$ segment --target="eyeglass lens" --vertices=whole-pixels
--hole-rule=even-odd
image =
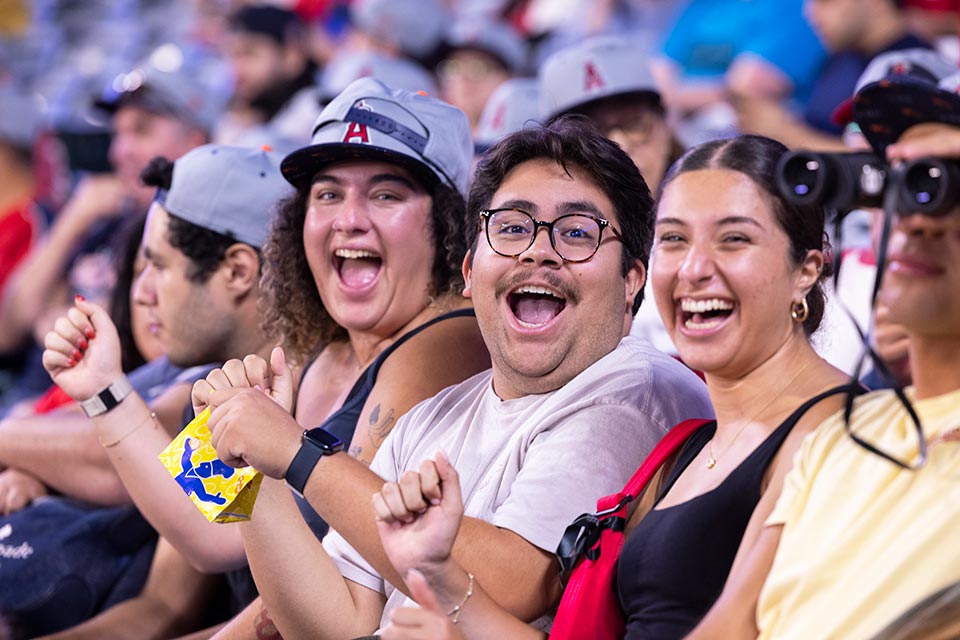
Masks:
[[[492,249],[502,255],[516,256],[524,252],[534,243],[537,226],[547,226],[551,234],[552,246],[563,259],[570,261],[580,261],[589,259],[596,251],[600,244],[601,226],[595,218],[586,214],[570,214],[562,216],[549,223],[536,221],[526,213],[518,210],[503,210],[491,213],[487,222],[487,236]]]

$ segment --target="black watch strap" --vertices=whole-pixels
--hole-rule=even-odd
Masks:
[[[343,443],[339,438],[320,428],[303,431],[301,447],[291,462],[285,474],[284,478],[288,486],[298,495],[302,497],[305,487],[314,468],[322,456],[337,453],[343,449]]]
[[[105,413],[111,410],[120,404],[134,389],[126,376],[121,376],[120,378],[102,390],[96,395],[91,398],[78,403],[88,417],[94,417]]]

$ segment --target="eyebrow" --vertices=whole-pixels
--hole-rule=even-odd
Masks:
[[[753,218],[746,216],[727,216],[717,221],[715,226],[721,226],[735,224],[748,224],[756,227],[760,229],[765,229],[762,225]],[[678,218],[672,217],[665,217],[657,220],[655,226],[670,225],[686,226],[687,222]]]
[[[423,191],[423,187],[420,187],[411,180],[402,175],[391,173],[374,174],[369,181],[372,185],[384,183],[398,183],[414,191]],[[339,185],[343,185],[343,180],[331,174],[325,173],[318,173],[314,178],[312,184],[315,185],[319,183],[323,183]]]
[[[561,203],[557,207],[557,211],[558,215],[564,215],[572,213],[589,213],[601,218],[605,218],[601,211],[593,202],[587,201],[569,201]],[[536,204],[530,201],[521,199],[512,199],[505,202],[495,208],[500,209],[518,209],[533,214],[538,213],[540,209]]]

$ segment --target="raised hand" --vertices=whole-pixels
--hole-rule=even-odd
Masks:
[[[424,461],[417,472],[405,472],[398,483],[388,482],[372,499],[383,548],[392,563],[401,574],[405,574],[411,569],[434,571],[448,560],[463,516],[463,509],[458,474],[444,453],[438,451],[435,461]]]
[[[464,639],[463,635],[444,610],[437,597],[422,574],[415,570],[410,570],[405,577],[405,582],[413,598],[422,608],[402,607],[391,612],[390,623],[381,633],[382,640],[455,640]]]
[[[271,360],[269,364],[258,355],[248,355],[243,360],[231,359],[220,368],[212,370],[205,379],[194,382],[191,398],[195,414],[199,413],[208,406],[211,394],[218,390],[242,388],[255,388],[262,391],[288,412],[292,411],[294,396],[293,372],[286,364],[284,350],[277,346],[271,353]]]
[[[293,401],[293,373],[286,364],[282,349],[277,348],[272,351],[269,369],[261,358],[249,356],[242,362],[236,360],[228,362],[223,369],[213,371],[206,379],[194,385],[193,396],[194,407],[201,410],[209,405],[212,410],[208,423],[211,434],[211,443],[217,451],[220,460],[234,467],[251,466],[269,477],[281,479],[300,446],[303,429],[290,414]]]
[[[77,401],[88,400],[122,376],[120,343],[116,328],[109,316],[102,307],[78,297],[67,313],[56,320],[53,330],[47,333],[44,340],[45,350],[42,357],[43,364],[53,380],[64,392]]]

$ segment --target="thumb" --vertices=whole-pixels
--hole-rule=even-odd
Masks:
[[[270,356],[271,380],[271,397],[284,408],[289,411],[293,408],[294,386],[292,370],[286,363],[284,348],[278,346],[273,349]]]
[[[435,462],[442,489],[441,504],[446,507],[455,506],[459,509],[462,509],[462,499],[458,473],[443,450],[437,452],[436,458]]]
[[[440,614],[445,616],[446,614],[435,593],[429,585],[423,574],[416,569],[410,569],[406,574],[404,580],[410,592],[411,597],[425,610]]]

